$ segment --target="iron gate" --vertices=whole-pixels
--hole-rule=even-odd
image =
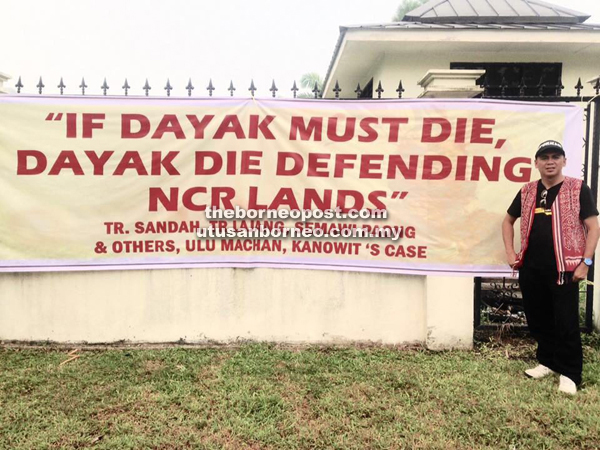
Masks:
[[[500,86],[489,86],[484,82],[484,92],[482,97],[503,100],[585,103],[584,111],[585,133],[582,145],[584,152],[582,172],[584,182],[590,186],[594,199],[597,204],[598,192],[598,176],[600,148],[600,77],[594,86],[595,96],[581,96],[582,84],[580,78],[575,88],[578,96],[560,96],[563,87],[559,78],[558,84],[554,86],[546,86],[542,79],[536,87],[540,90],[538,96],[524,96],[526,87],[522,82],[519,86],[519,96],[507,96],[503,95],[509,87],[508,83],[503,79]],[[525,320],[517,278],[490,278],[476,277],[474,285],[474,325],[475,329],[497,328],[507,324],[523,327]],[[589,332],[593,331],[593,324],[594,262],[588,273],[588,283],[582,282],[580,289],[580,298],[585,297],[582,331]],[[498,96],[485,95],[493,88],[502,94]],[[542,94],[550,87],[555,95],[549,96]],[[482,313],[486,315],[486,323],[482,323]]]

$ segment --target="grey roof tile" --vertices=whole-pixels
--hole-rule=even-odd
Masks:
[[[446,22],[453,21],[457,22],[470,21],[484,23],[520,22],[527,23],[581,23],[588,19],[589,15],[540,0],[432,0],[407,13],[403,20],[417,22]]]
[[[457,0],[454,2],[457,13],[461,12],[464,14],[475,14],[476,12],[475,10],[469,1],[470,0]]]
[[[501,1],[494,4],[494,9],[499,16],[510,16],[515,15],[515,10],[511,8],[511,7],[505,0]]]
[[[476,2],[472,2],[478,16],[494,17],[499,16],[497,12],[493,7],[487,0]],[[449,1],[446,3],[453,3],[453,1]],[[464,16],[464,13],[459,16]]]
[[[506,0],[507,5],[509,5],[514,11],[514,15],[519,16],[527,17],[528,16],[539,16],[535,9],[527,2],[520,0]]]
[[[434,9],[433,10],[437,16],[455,16],[457,15],[457,11],[452,7],[452,3],[450,2],[444,2],[439,5]]]

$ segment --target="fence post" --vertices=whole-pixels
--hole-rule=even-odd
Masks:
[[[593,101],[593,107],[591,110],[593,119],[592,130],[593,135],[591,149],[590,178],[590,187],[593,193],[594,200],[597,202],[598,194],[598,182],[599,184],[598,174],[600,163],[600,98],[595,97]],[[595,290],[593,285],[587,285],[586,315],[585,322],[586,327],[590,332],[594,328],[600,331],[600,289]],[[593,282],[595,278],[600,280],[600,276],[596,277],[596,269],[600,267],[599,261],[600,251],[597,249],[594,264],[588,276],[589,281]],[[588,121],[592,120],[588,114]]]

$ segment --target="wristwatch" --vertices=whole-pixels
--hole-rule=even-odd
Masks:
[[[584,258],[582,262],[587,266],[589,267],[590,266],[593,264],[593,260],[590,258]]]

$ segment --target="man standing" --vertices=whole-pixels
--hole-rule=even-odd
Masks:
[[[537,379],[556,373],[560,374],[559,391],[575,395],[581,380],[583,358],[579,326],[579,281],[586,279],[600,234],[597,216],[598,212],[590,188],[577,179],[564,176],[561,171],[566,164],[565,152],[559,142],[551,140],[541,143],[535,155],[535,167],[539,170],[541,179],[527,184],[519,191],[508,210],[502,225],[502,232],[508,263],[514,269],[519,269],[519,282],[522,293],[525,312],[529,328],[538,345],[536,355],[539,365],[525,371],[527,376]],[[516,255],[514,248],[514,222],[520,217],[521,251]]]

